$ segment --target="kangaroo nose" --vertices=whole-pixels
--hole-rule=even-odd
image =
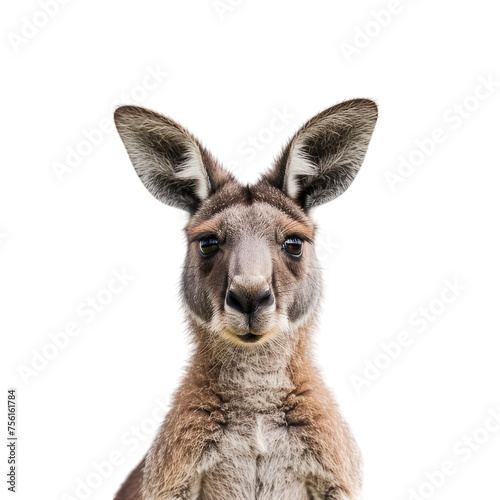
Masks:
[[[274,298],[271,290],[267,288],[252,294],[248,294],[232,289],[228,291],[226,299],[226,304],[244,314],[251,314],[257,311],[257,309],[261,309],[270,306],[274,303]]]

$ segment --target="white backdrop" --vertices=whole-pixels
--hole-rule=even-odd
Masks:
[[[389,500],[499,498],[500,414],[498,216],[500,83],[498,14],[489,0],[468,2],[408,0],[328,1],[207,0],[202,2],[24,0],[4,5],[1,23],[3,155],[0,185],[0,319],[5,386],[18,388],[18,499],[109,499],[148,448],[185,365],[189,350],[178,300],[178,284],[184,251],[184,213],[159,203],[141,186],[111,121],[114,106],[132,102],[155,109],[184,124],[242,180],[251,181],[269,165],[286,139],[308,118],[332,104],[353,97],[369,97],[379,102],[380,116],[364,166],[349,192],[314,213],[322,234],[318,246],[326,283],[324,311],[317,339],[317,358],[363,451],[365,465],[364,499]]]

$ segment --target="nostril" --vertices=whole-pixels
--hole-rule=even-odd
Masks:
[[[226,305],[244,314],[251,314],[260,309],[270,306],[274,303],[274,297],[270,289],[266,289],[258,292],[251,296],[247,296],[246,294],[241,294],[233,290],[229,290],[226,297]]]
[[[243,313],[248,313],[247,309],[245,306],[245,302],[242,297],[240,297],[237,293],[232,290],[229,290],[227,294],[226,300],[226,304],[230,307],[231,307]]]
[[[255,312],[257,309],[271,306],[273,304],[274,300],[273,294],[272,294],[270,289],[268,289],[260,292],[254,296],[251,307],[251,312]]]

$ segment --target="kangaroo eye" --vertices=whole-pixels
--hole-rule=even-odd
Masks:
[[[218,241],[215,237],[211,236],[210,237],[206,237],[200,240],[200,253],[204,256],[208,256],[213,254],[218,251],[219,247],[219,245]]]
[[[291,255],[295,257],[300,257],[302,254],[302,250],[303,242],[300,238],[296,237],[291,237],[286,239],[282,247],[284,251]]]

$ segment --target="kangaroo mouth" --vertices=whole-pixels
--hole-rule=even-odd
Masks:
[[[262,338],[262,336],[261,335],[257,335],[250,333],[248,333],[244,335],[238,335],[238,339],[246,343],[252,343],[256,342]]]

